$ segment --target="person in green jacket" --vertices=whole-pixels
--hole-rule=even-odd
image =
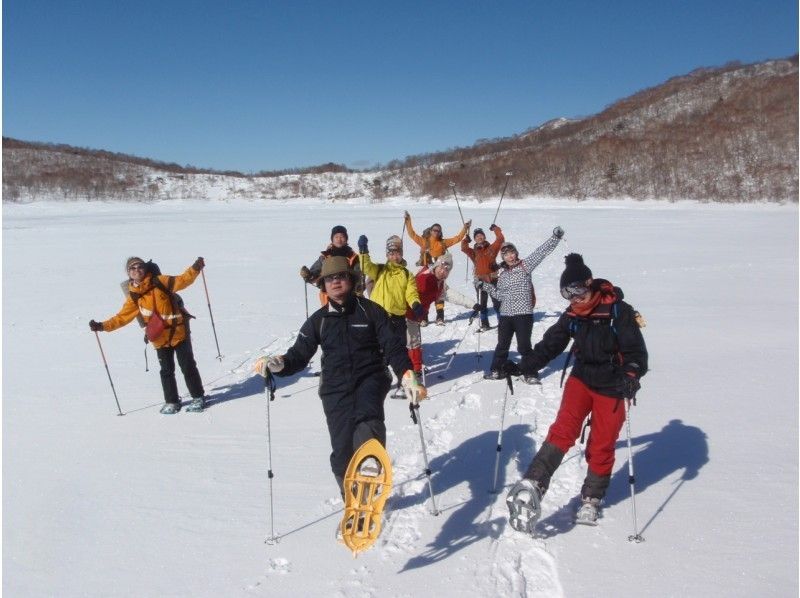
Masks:
[[[415,277],[407,270],[403,256],[402,240],[395,235],[388,238],[386,244],[386,264],[375,264],[370,257],[368,247],[368,240],[365,235],[361,235],[358,240],[361,272],[372,280],[374,284],[370,294],[370,299],[381,306],[388,314],[391,328],[403,343],[407,343],[406,314],[409,308],[416,314],[423,314],[418,293]]]

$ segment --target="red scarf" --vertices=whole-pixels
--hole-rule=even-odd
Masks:
[[[617,297],[612,284],[607,281],[603,281],[597,289],[593,289],[589,300],[578,304],[571,304],[570,309],[576,316],[585,317],[591,315],[598,305],[603,304],[603,305],[612,304],[617,300]]]

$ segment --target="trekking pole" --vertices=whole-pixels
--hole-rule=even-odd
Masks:
[[[305,280],[303,282],[304,291],[305,303],[305,308],[306,318],[307,320],[309,316],[308,305],[308,301],[307,284]]]
[[[279,541],[280,537],[275,535],[274,530],[273,491],[273,481],[274,475],[272,469],[271,438],[270,403],[275,399],[276,384],[273,375],[268,369],[265,379],[265,393],[267,396],[267,430],[268,452],[268,468],[269,490],[270,522],[270,534],[264,541],[266,544],[273,545]]]
[[[628,462],[629,480],[632,502],[633,534],[628,537],[628,541],[638,543],[643,542],[644,538],[640,535],[638,531],[635,501],[635,480],[633,463],[631,439],[629,410],[628,399],[622,399],[625,407],[625,414],[628,454]]]
[[[505,172],[506,180],[501,196],[499,204],[492,222],[492,225],[494,225],[501,206],[507,188],[511,177],[514,173],[511,171]]]
[[[455,358],[458,353],[458,349],[465,339],[469,331],[469,327],[467,327],[464,334],[457,344],[454,351],[451,355],[446,366],[439,372],[438,376],[439,380],[444,378],[444,373],[449,370]],[[469,323],[471,325],[473,321],[473,318],[470,318]]]
[[[423,434],[423,430],[421,421],[421,417],[419,413],[419,403],[411,398],[410,400],[409,407],[412,421],[418,425],[425,468],[425,474],[427,478],[427,483],[431,499],[432,509],[432,513],[435,517],[439,515],[439,511],[436,506],[434,493],[431,480],[431,473]]]
[[[217,359],[221,361],[224,358],[221,354],[216,333],[212,310],[211,308],[209,295],[208,291],[205,277],[204,270],[200,270],[201,274],[205,291],[210,318],[216,346],[218,352]]]
[[[101,354],[102,358],[108,377],[112,390],[118,409],[119,413],[116,415],[120,416],[124,416],[125,415],[122,411],[120,406],[107,363],[102,346],[100,341],[98,332],[95,331],[96,338]]]
[[[456,191],[456,184],[451,181],[449,185],[453,193],[458,209],[460,217],[462,221],[462,227],[465,223],[462,211],[461,210],[458,198]],[[469,272],[469,262],[467,262],[466,267],[465,282],[468,282]]]
[[[489,493],[495,494],[499,469],[500,458],[502,449],[502,437],[504,426],[504,419],[509,389],[513,396],[513,385],[510,372],[506,372],[507,387],[504,396],[503,405],[501,413],[501,420],[496,449],[496,458],[495,462],[493,483]]]

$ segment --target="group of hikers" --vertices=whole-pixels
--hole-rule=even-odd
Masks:
[[[414,230],[409,212],[405,212],[403,229],[421,250],[415,275],[406,267],[402,237],[391,235],[384,244],[385,261],[372,260],[366,235],[359,236],[356,251],[349,244],[348,230],[340,224],[331,229],[330,242],[311,266],[299,269],[303,281],[318,288],[321,305],[303,324],[294,344],[286,353],[260,357],[253,367],[261,376],[290,376],[305,369],[319,348],[322,352],[319,392],[331,441],[330,467],[342,492],[346,467],[356,450],[371,438],[386,446],[384,401],[391,389],[390,366],[404,395],[416,404],[425,397],[421,328],[427,325],[430,306],[435,305],[435,324],[445,326],[444,301],[456,303],[480,316],[480,331],[489,330],[488,299],[498,314],[497,343],[486,379],[501,380],[513,375],[530,384],[539,384],[539,371],[573,343],[569,355],[574,361],[555,421],[521,481],[513,486],[507,498],[513,528],[530,532],[533,521],[525,514],[536,509],[564,455],[574,444],[588,415],[592,422],[586,452],[588,470],[582,489],[578,521],[594,522],[609,483],[614,461],[614,448],[626,414],[619,402],[634,399],[647,366],[647,353],[636,312],[623,299],[623,292],[607,280],[595,278],[578,253],[567,254],[559,287],[568,307],[534,347],[531,342],[536,297],[532,280],[533,271],[557,247],[565,232],[557,225],[551,236],[524,258],[494,222],[489,228],[495,238],[490,244],[482,228],[475,228],[469,237],[471,221],[466,221],[457,235],[445,239],[441,224],[434,223],[420,235]],[[118,314],[102,322],[90,321],[90,330],[110,332],[139,318],[158,354],[165,403],[160,413],[175,414],[182,408],[175,381],[175,356],[192,398],[187,410],[202,411],[206,397],[193,355],[187,315],[175,293],[193,283],[206,264],[201,256],[179,276],[165,276],[139,257],[126,260],[127,297]],[[475,301],[445,284],[454,264],[449,248],[458,244],[474,265]],[[515,336],[520,363],[509,360],[510,343]]]

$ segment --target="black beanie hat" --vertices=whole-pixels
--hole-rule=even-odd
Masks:
[[[344,235],[347,241],[349,239],[347,231],[347,229],[343,226],[341,225],[337,225],[332,228],[330,237],[332,242],[334,234],[340,233]]]
[[[583,283],[592,277],[592,272],[584,263],[581,254],[569,253],[565,258],[566,267],[560,278],[560,287],[563,288],[575,283]]]
[[[475,228],[473,232],[473,238],[477,236],[479,234],[483,235],[484,237],[486,236],[482,228]]]

